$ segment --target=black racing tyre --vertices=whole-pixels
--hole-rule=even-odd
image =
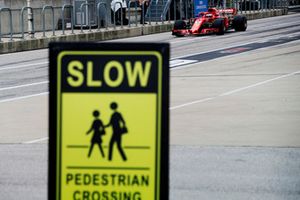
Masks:
[[[176,22],[175,20],[174,29],[177,30],[186,29],[187,25],[185,21],[181,20],[177,20]]]
[[[185,35],[180,34],[176,33],[172,35],[175,35],[177,37],[184,37]]]
[[[224,20],[222,19],[216,19],[212,25],[213,28],[218,28],[218,32],[215,34],[220,35],[224,35],[224,34],[226,30],[224,23]]]
[[[235,30],[236,31],[246,31],[247,27],[247,18],[244,16],[235,16],[233,20],[233,27]]]

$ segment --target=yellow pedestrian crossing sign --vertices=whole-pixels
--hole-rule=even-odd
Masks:
[[[50,86],[49,179],[49,200],[168,200],[169,130],[169,44],[130,43],[50,43]]]

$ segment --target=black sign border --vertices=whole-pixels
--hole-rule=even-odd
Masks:
[[[105,51],[156,51],[160,53],[162,57],[162,76],[161,113],[161,143],[160,166],[160,200],[169,200],[169,44],[165,43],[98,43],[66,42],[53,42],[49,44],[49,74],[50,83],[49,90],[50,88],[49,101],[49,148],[48,188],[48,200],[56,200],[56,160],[56,145],[57,137],[56,128],[58,127],[56,116],[57,118],[57,58],[60,52],[65,51]],[[157,195],[155,195],[156,200]]]

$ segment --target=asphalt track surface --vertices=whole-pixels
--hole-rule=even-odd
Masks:
[[[230,32],[222,36],[208,35],[210,36],[174,38],[168,33],[118,40],[113,42],[169,42],[171,46],[171,94],[170,111],[171,117],[170,148],[171,152],[170,163],[170,200],[193,199],[300,199],[300,133],[299,129],[300,119],[300,25],[300,13],[285,16],[249,21],[247,32]],[[47,124],[48,116],[48,49],[11,54],[0,55],[0,163],[0,199],[23,199],[38,200],[47,198],[47,151],[48,139]]]

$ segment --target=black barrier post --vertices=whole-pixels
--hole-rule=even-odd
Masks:
[[[149,9],[150,8],[150,4],[148,5],[148,8],[147,11],[149,12],[149,15],[148,15],[149,16],[149,25],[151,25],[151,12],[152,12],[151,9]],[[146,13],[145,13],[146,16]],[[149,2],[148,2],[149,3]]]
[[[194,8],[194,3],[192,1],[191,6],[192,9],[191,14],[191,18],[194,18],[195,9]],[[209,5],[209,4],[208,3],[208,5]]]
[[[188,19],[188,4],[187,0],[185,0],[185,19]]]
[[[144,25],[144,20],[145,22],[144,15],[144,6],[145,0],[142,2],[142,9],[141,16],[142,20],[141,21],[143,27]]]
[[[174,6],[173,10],[174,8],[174,15],[173,13],[174,21],[175,23],[176,19],[176,2],[177,4],[176,0],[172,0],[174,1],[173,8]]]
[[[182,20],[182,0],[180,0],[179,3],[180,16],[180,20]]]
[[[158,16],[157,18],[158,14],[158,7],[157,3],[158,5],[158,0],[156,0],[156,6],[155,9],[156,7],[155,12],[156,19],[155,17],[156,24],[158,24]]]
[[[171,23],[171,18],[170,20],[171,17],[171,13],[170,12],[171,10],[169,6],[168,15],[168,23]]]

